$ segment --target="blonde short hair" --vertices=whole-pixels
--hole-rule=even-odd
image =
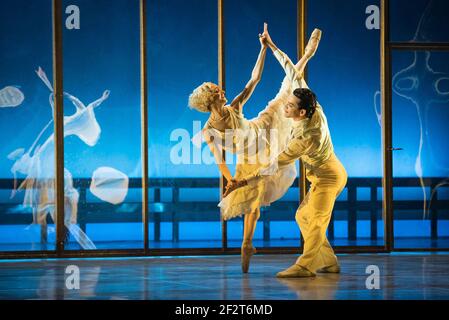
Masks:
[[[190,94],[188,103],[190,108],[205,113],[210,112],[210,105],[214,103],[218,96],[217,90],[218,86],[210,82],[205,82],[199,86]]]

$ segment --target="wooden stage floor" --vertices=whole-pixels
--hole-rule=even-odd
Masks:
[[[318,275],[314,278],[283,280],[275,278],[275,274],[295,261],[296,255],[257,255],[253,258],[250,273],[245,275],[240,272],[240,256],[163,257],[137,258],[21,260],[0,260],[0,299],[109,299],[216,300],[255,300],[334,299],[368,300],[373,299],[449,299],[449,253],[396,253],[392,254],[355,254],[339,255],[343,273],[339,275]],[[367,277],[366,268],[371,265],[378,266],[380,273],[380,289],[367,289],[366,285]],[[80,289],[70,290],[66,288],[66,282],[70,282],[71,273],[65,274],[69,265],[78,266],[80,275]]]

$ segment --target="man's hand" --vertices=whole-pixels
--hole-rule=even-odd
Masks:
[[[235,190],[247,185],[247,181],[245,179],[239,180],[232,179],[227,185],[225,191],[224,195],[223,193],[223,198],[227,197],[227,196]]]

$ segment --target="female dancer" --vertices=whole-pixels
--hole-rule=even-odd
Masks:
[[[260,52],[250,80],[240,94],[228,106],[223,90],[213,83],[204,83],[193,91],[189,98],[189,106],[201,112],[209,112],[210,116],[204,127],[202,132],[205,139],[214,156],[220,171],[227,181],[240,180],[253,175],[262,167],[261,154],[277,155],[276,150],[284,150],[293,122],[283,114],[283,106],[291,90],[291,84],[287,76],[283,82],[281,88],[277,95],[255,119],[247,120],[243,114],[243,107],[250,97],[261,78],[267,48],[264,35],[259,35],[261,46]],[[255,187],[250,190],[238,190],[220,202],[223,220],[227,220],[244,214],[244,232],[241,250],[242,269],[244,273],[248,272],[250,259],[256,251],[252,244],[253,237],[257,221],[260,216],[260,207],[269,205],[284,195],[296,177],[296,164],[292,163],[264,179],[260,179]],[[320,30],[315,30],[307,47],[305,54],[298,63],[296,67],[299,73],[302,73],[307,63],[316,51],[321,35]],[[230,151],[244,156],[238,159],[234,179],[222,158],[223,150]],[[251,154],[251,147],[265,134],[271,135],[275,131],[275,137],[270,136],[266,145],[255,154]],[[267,25],[265,24],[263,33],[267,33]]]

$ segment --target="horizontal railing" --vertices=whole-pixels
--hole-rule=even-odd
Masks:
[[[150,194],[153,200],[149,202],[149,221],[154,224],[154,241],[159,241],[161,236],[161,222],[172,222],[172,241],[179,241],[179,222],[195,222],[220,221],[220,213],[215,200],[201,201],[180,201],[180,191],[184,189],[203,189],[207,188],[218,189],[219,178],[150,178],[149,183]],[[328,230],[328,239],[335,239],[335,221],[348,220],[348,240],[357,240],[357,221],[364,220],[370,220],[370,237],[374,240],[378,238],[377,221],[381,219],[382,207],[381,192],[382,178],[349,178],[346,186],[347,192],[347,200],[337,200],[334,208],[334,212]],[[74,187],[79,191],[78,220],[81,229],[86,230],[87,224],[100,223],[113,223],[142,222],[141,207],[141,201],[128,201],[118,205],[114,205],[99,201],[87,202],[87,191],[90,185],[90,179],[84,178],[74,179]],[[270,240],[270,221],[292,221],[300,201],[278,201],[267,207],[262,209],[260,219],[263,224],[263,240]],[[424,178],[423,182],[433,196],[428,218],[431,226],[431,237],[435,240],[438,236],[438,219],[449,219],[449,200],[438,200],[437,185],[443,178]],[[13,224],[28,224],[32,222],[31,210],[23,210],[17,212],[19,203],[2,203],[0,198],[0,225]],[[423,201],[417,200],[394,200],[395,220],[423,220]],[[420,180],[416,178],[394,178],[394,187],[421,187]],[[0,179],[0,190],[11,190],[13,186],[13,179]],[[141,189],[141,179],[132,177],[129,181],[129,189]],[[361,188],[369,188],[369,200],[358,200],[358,193]],[[168,189],[171,194],[169,201],[163,201],[161,194],[162,189]],[[293,186],[298,188],[298,178]],[[399,214],[401,210],[413,211]]]

